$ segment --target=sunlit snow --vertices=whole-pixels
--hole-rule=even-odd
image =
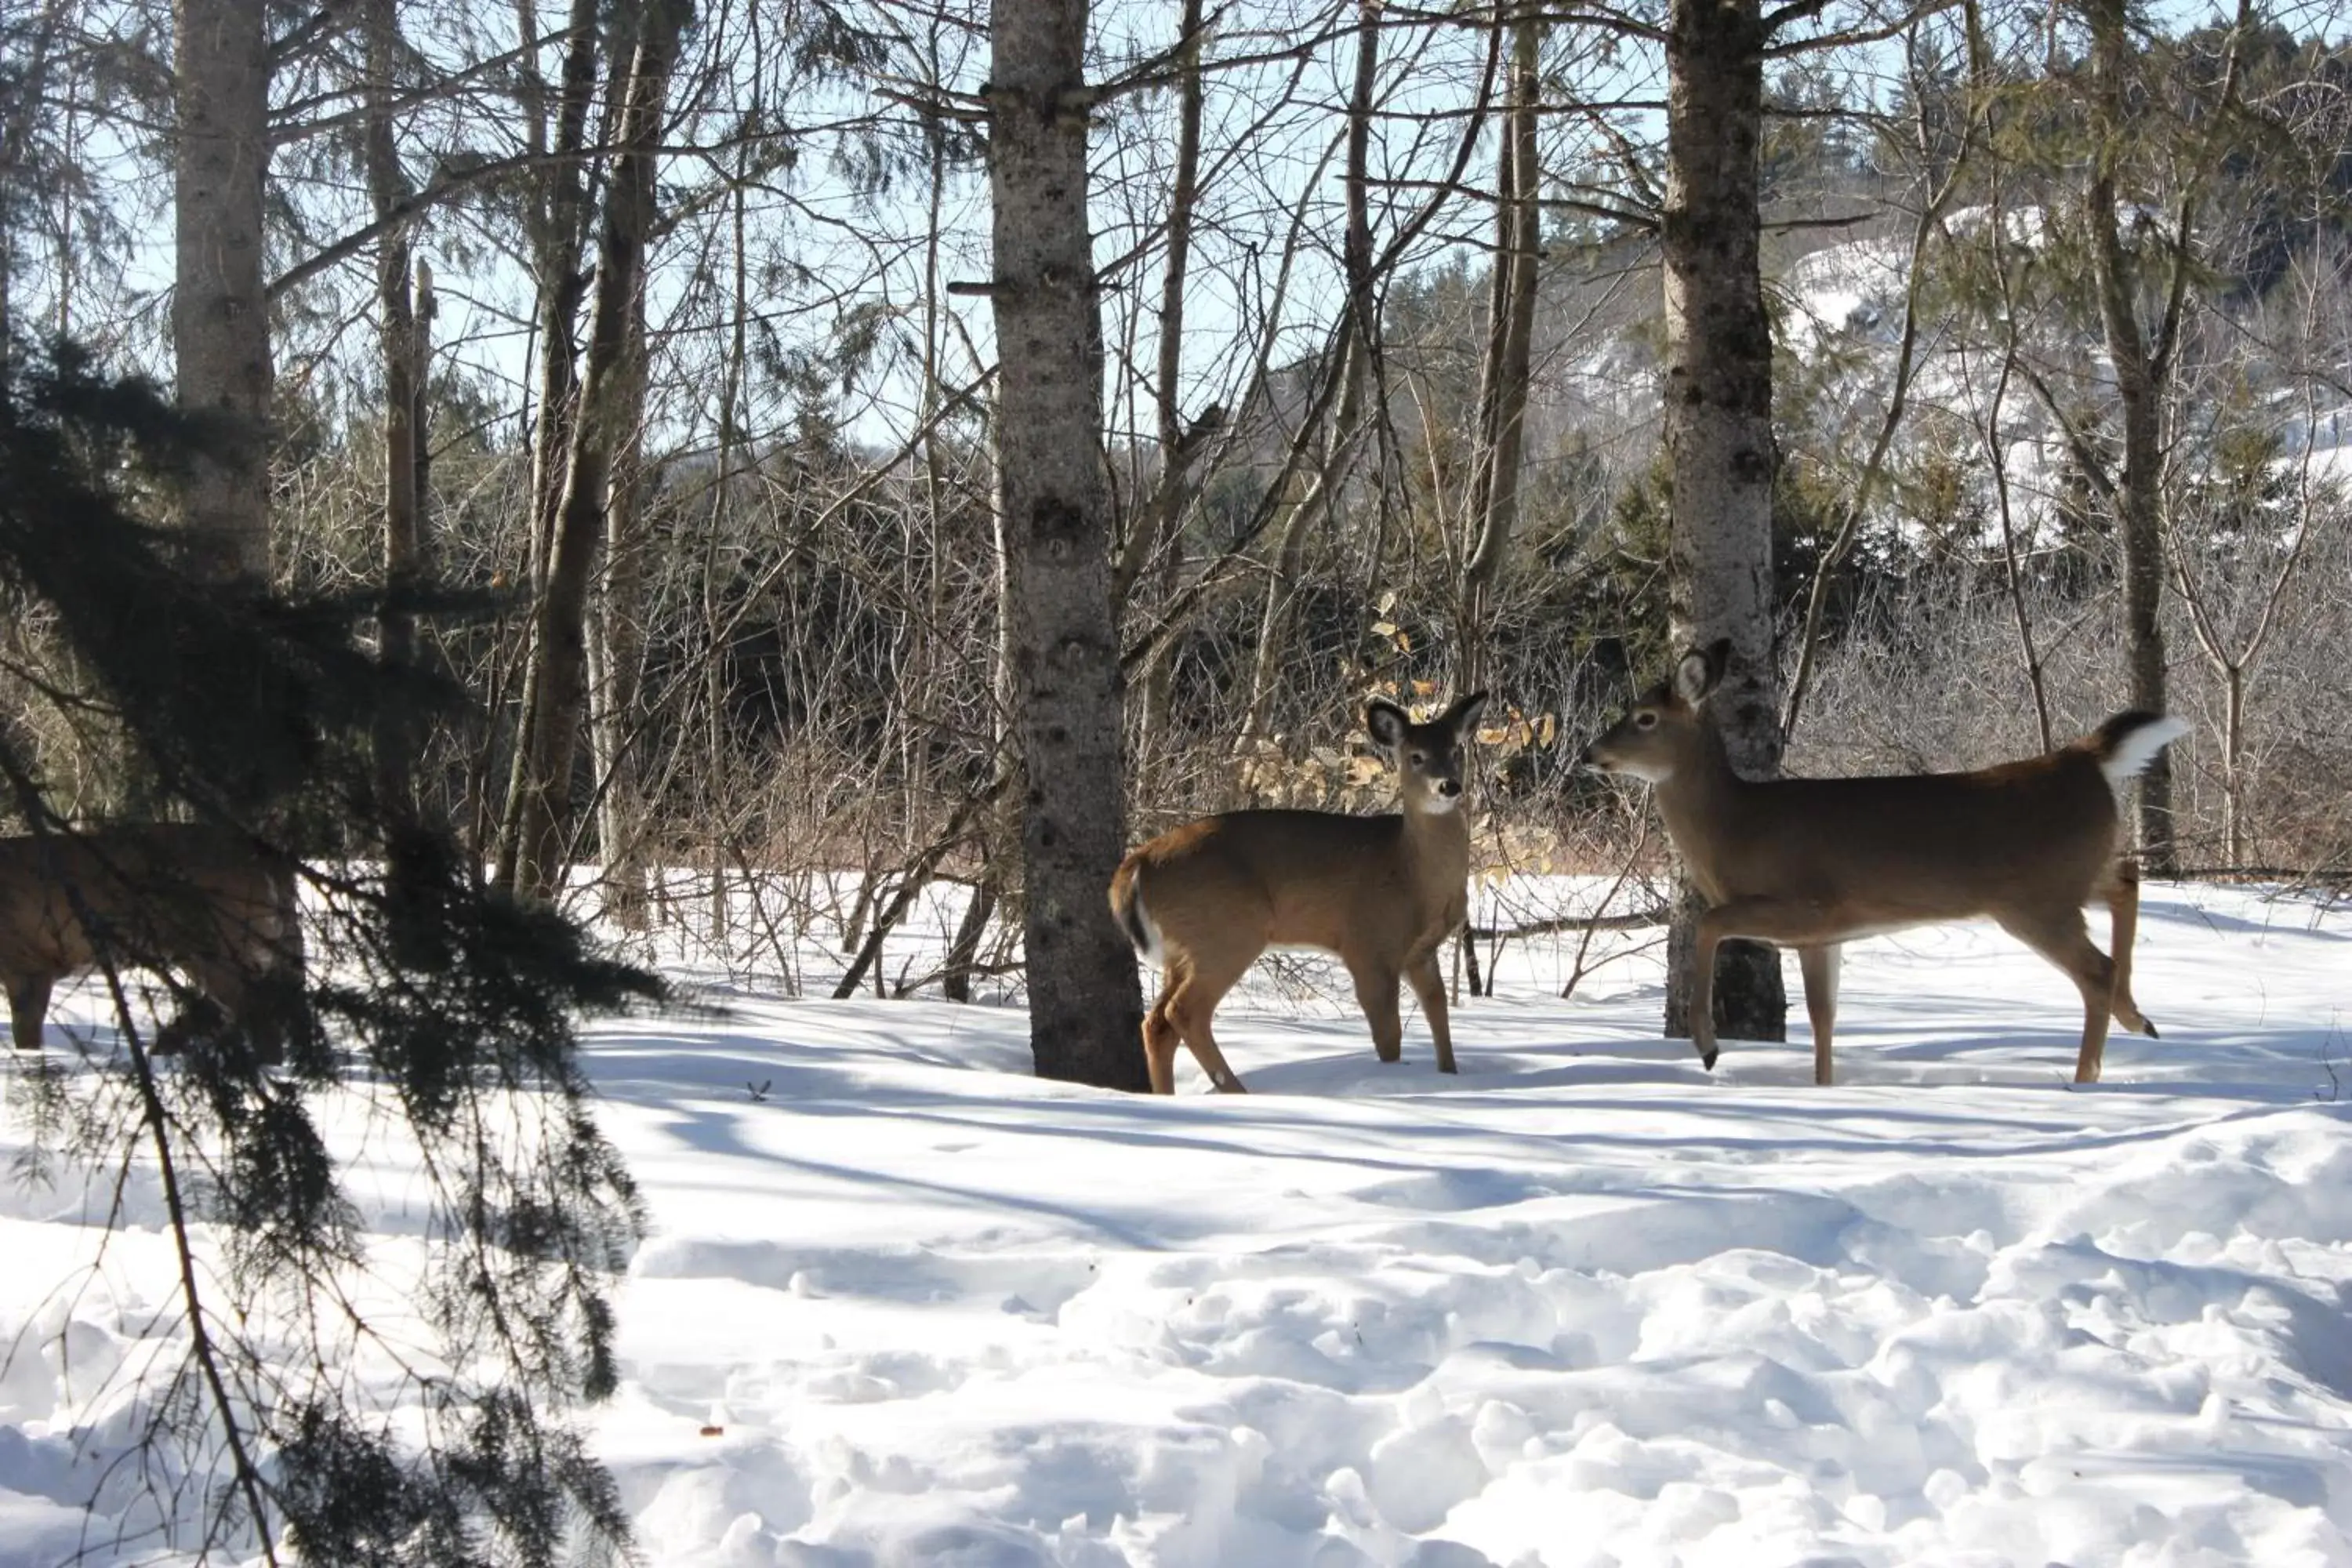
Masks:
[[[1340,984],[1307,969],[1262,975],[1219,1013],[1220,1035],[1251,1096],[1213,1097],[1186,1058],[1172,1102],[1042,1083],[1027,1076],[1026,1018],[1015,1005],[794,1000],[680,963],[677,975],[710,1011],[598,1025],[587,1046],[606,1120],[646,1189],[653,1226],[619,1294],[625,1384],[595,1429],[656,1566],[1160,1564],[1172,1568],[1518,1565],[2328,1564],[2352,1562],[2352,912],[2252,890],[2149,886],[2135,991],[2166,1037],[2114,1039],[2101,1087],[2069,1085],[2080,1015],[2069,982],[1988,926],[1945,927],[1855,944],[1845,965],[1835,1089],[1815,1089],[1799,1008],[1788,1045],[1730,1043],[1715,1075],[1657,1030],[1660,971],[1645,932],[1559,1000],[1572,936],[1507,948],[1497,996],[1458,1005],[1459,1079],[1440,1079],[1411,1015],[1402,1065],[1379,1066]],[[60,1294],[107,1194],[10,1185],[0,1226],[0,1328],[16,1348],[0,1389],[0,1563],[47,1566],[122,1522],[78,1509],[130,1427],[119,1380],[91,1402],[171,1282],[154,1238],[132,1237]],[[395,1170],[370,1190],[388,1248],[406,1245]]]

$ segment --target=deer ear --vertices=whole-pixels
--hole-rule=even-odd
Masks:
[[[1374,699],[1366,705],[1365,722],[1372,740],[1381,747],[1392,751],[1401,745],[1411,721],[1408,715],[1399,707],[1383,700]]]
[[[1685,706],[1696,707],[1716,688],[1723,675],[1729,650],[1729,639],[1722,639],[1705,651],[1695,648],[1686,651],[1676,663],[1672,682],[1675,696]]]
[[[1488,700],[1488,693],[1481,691],[1459,699],[1447,713],[1444,721],[1458,741],[1473,732],[1477,718]]]

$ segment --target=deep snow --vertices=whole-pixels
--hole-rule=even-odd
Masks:
[[[2069,1085],[2079,1011],[2067,981],[1988,927],[1947,927],[1857,944],[1845,963],[1836,1089],[1811,1086],[1809,1043],[1731,1044],[1714,1076],[1656,1031],[1658,962],[1636,939],[1563,1002],[1552,995],[1569,943],[1514,944],[1496,999],[1463,999],[1454,1016],[1463,1075],[1441,1079],[1411,1015],[1403,1065],[1377,1065],[1341,985],[1296,967],[1255,982],[1219,1015],[1228,1055],[1255,1094],[1212,1097],[1186,1058],[1172,1102],[1049,1085],[1026,1077],[1025,1016],[1014,1006],[795,1000],[678,969],[723,1011],[595,1026],[589,1059],[655,1225],[619,1294],[626,1384],[597,1427],[655,1565],[1144,1563],[1222,1568],[1358,1565],[2352,1564],[2352,914],[2241,889],[2149,888],[2135,990],[2167,1037],[2111,1041],[2103,1086]],[[0,1387],[0,1564],[48,1564],[85,1535],[77,1505],[123,1422],[87,1397],[135,1342],[159,1281],[152,1237],[120,1241],[90,1275],[89,1194],[11,1185],[0,1204],[0,1330],[16,1347]]]

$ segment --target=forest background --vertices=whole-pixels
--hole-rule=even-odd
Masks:
[[[974,883],[974,925],[940,984],[1013,963],[1021,859],[1000,779],[1013,752],[995,512],[983,17],[898,6],[350,4],[312,11],[256,4],[269,147],[259,235],[266,308],[240,319],[247,402],[267,410],[268,504],[235,524],[279,584],[330,592],[400,579],[507,594],[508,614],[414,631],[478,703],[418,744],[419,784],[508,882],[595,892],[625,924],[648,918],[652,867],[700,868],[703,923],[792,922],[809,872],[855,868],[863,941],[926,879]],[[2095,7],[1936,6],[1893,14],[1807,4],[1769,14],[1759,195],[1773,350],[1770,598],[1790,766],[1835,773],[1972,763],[2064,740],[2133,694],[2122,512],[2144,481],[2158,494],[2160,647],[2169,704],[2198,726],[2179,750],[2161,865],[2339,873],[2347,860],[2347,531],[2336,484],[2346,402],[2346,59],[2333,10],[2128,15],[2122,70],[2100,81]],[[1672,479],[1662,453],[1659,215],[1667,179],[1661,19],[1636,12],[1361,6],[1105,7],[1089,40],[1091,195],[1112,554],[1135,833],[1197,810],[1263,798],[1364,808],[1381,786],[1348,744],[1361,696],[1489,683],[1499,692],[1480,853],[1495,867],[1613,865],[1634,825],[1565,759],[1667,650]],[[6,38],[6,331],[90,344],[108,365],[173,374],[174,169],[193,88],[161,6],[53,2],[15,10]],[[71,816],[136,815],[140,784],[30,615],[8,624],[6,717]],[[2099,255],[2112,243],[2147,336],[2154,471],[2133,469]],[[576,675],[547,628],[550,595],[578,626]],[[634,268],[604,321],[601,279]]]

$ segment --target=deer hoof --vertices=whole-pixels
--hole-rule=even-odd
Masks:
[[[1720,1053],[1717,1047],[1710,1046],[1698,1049],[1703,1069],[1712,1072]]]

